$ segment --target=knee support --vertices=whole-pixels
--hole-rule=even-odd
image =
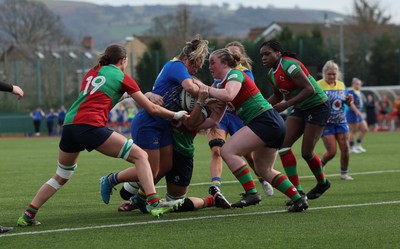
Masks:
[[[218,139],[214,139],[210,141],[209,142],[209,147],[212,148],[216,146],[218,147],[222,147],[224,145],[225,141],[223,139],[217,138]]]
[[[125,182],[123,186],[120,190],[120,194],[121,198],[125,200],[129,200],[133,195],[137,194],[139,188],[139,184],[136,182]]]
[[[57,175],[62,178],[68,180],[70,179],[74,172],[77,167],[77,164],[75,164],[71,166],[65,166],[61,164],[58,162],[57,170],[56,171],[56,175]],[[56,190],[60,189],[63,185],[59,184],[58,181],[53,178],[51,178],[45,183],[47,184],[54,188]]]
[[[124,146],[121,149],[117,157],[122,158],[126,160],[127,160],[127,159],[134,144],[134,143],[132,139],[127,139],[125,142]]]

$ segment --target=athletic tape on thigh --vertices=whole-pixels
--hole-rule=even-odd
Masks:
[[[54,178],[50,178],[46,183],[47,184],[54,188],[55,190],[59,190],[63,185],[59,184]]]
[[[121,150],[118,155],[118,157],[122,158],[126,160],[127,159],[132,148],[134,143],[132,139],[127,139],[124,145],[121,149]]]
[[[71,166],[65,166],[61,164],[58,161],[58,166],[56,172],[57,175],[65,179],[70,179],[70,178],[74,172],[77,167],[77,164],[75,164]]]
[[[214,139],[210,141],[209,142],[209,147],[212,148],[215,146],[222,147],[224,145],[225,141],[223,139],[217,138],[218,139]]]

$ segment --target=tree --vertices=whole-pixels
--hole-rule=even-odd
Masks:
[[[162,44],[160,40],[155,40],[149,44],[148,51],[143,54],[142,58],[140,58],[139,62],[136,67],[137,77],[138,84],[139,84],[142,91],[145,92],[151,91],[154,83],[163,65],[166,63],[167,59],[165,54],[165,50],[163,49]]]
[[[390,85],[399,84],[400,74],[399,67],[400,69],[400,53],[399,40],[395,37],[385,32],[383,35],[375,39],[371,48],[371,59],[370,63],[369,70],[372,74],[371,78],[367,81],[367,85]]]
[[[60,18],[55,15],[41,2],[22,0],[14,1],[16,0],[5,0],[0,6],[0,31],[3,35],[3,42],[6,42],[6,45],[15,44],[20,44],[29,45],[35,48],[50,46],[58,46],[62,43],[71,42],[64,33],[65,28],[60,20]]]
[[[344,24],[345,53],[345,67],[346,71],[345,76],[345,82],[350,82],[353,77],[359,77],[368,84],[381,84],[383,78],[377,77],[377,70],[368,70],[372,67],[367,60],[367,56],[372,50],[373,43],[376,43],[376,39],[381,40],[388,40],[388,35],[383,36],[383,31],[392,17],[385,14],[385,10],[377,0],[353,0],[353,10],[354,12],[351,20],[346,20]],[[392,75],[397,73],[396,69],[392,68]],[[381,57],[382,54],[374,57]],[[378,52],[378,50],[374,50],[374,53]]]
[[[205,19],[197,18],[193,17],[187,5],[180,5],[177,9],[176,15],[169,14],[156,17],[153,20],[153,26],[146,32],[150,35],[159,36],[170,36],[179,37],[183,40],[190,39],[193,35],[198,34],[202,34],[202,36],[208,36],[215,35],[214,28],[215,25],[209,21]]]

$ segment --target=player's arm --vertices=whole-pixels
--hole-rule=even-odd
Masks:
[[[188,118],[189,116],[186,111],[173,112],[151,102],[141,91],[137,91],[137,92],[132,93],[131,97],[143,108],[150,114],[153,115],[159,116],[170,119],[174,119],[178,120],[183,118],[184,119]]]
[[[209,88],[209,95],[222,101],[229,102],[230,102],[236,97],[240,90],[242,86],[242,82],[240,82],[236,80],[232,80],[228,81],[223,89]]]
[[[279,103],[283,100],[283,95],[276,87],[272,85],[273,93],[268,99],[267,101],[273,106]]]
[[[204,85],[200,85],[198,96],[196,104],[190,114],[190,118],[189,118],[185,121],[184,122],[185,126],[190,129],[197,129],[200,124],[204,122],[205,118],[205,117],[203,113],[203,109],[205,105],[205,102],[208,96],[208,87]]]
[[[18,86],[6,83],[7,82],[0,81],[0,91],[5,91],[10,92],[18,96],[18,99],[21,99],[23,97],[24,93],[24,91]]]
[[[211,110],[211,112],[210,116],[197,128],[202,129],[206,129],[214,127],[220,122],[222,118],[225,113],[227,105],[226,102],[221,101],[217,100],[214,100],[207,103],[207,107]]]
[[[297,87],[301,89],[300,93],[286,102],[288,106],[292,106],[297,104],[310,97],[315,93],[315,91],[314,87],[308,78],[302,70],[295,74],[292,80],[293,84]]]

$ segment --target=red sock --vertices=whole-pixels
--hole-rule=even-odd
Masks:
[[[302,189],[297,171],[297,162],[294,154],[292,150],[290,148],[289,150],[281,151],[279,153],[285,172],[289,179],[292,184],[300,191],[302,191]]]
[[[325,178],[324,173],[322,168],[322,164],[319,157],[315,154],[314,154],[312,158],[308,160],[307,161],[308,165],[318,182],[319,183],[325,183]]]

